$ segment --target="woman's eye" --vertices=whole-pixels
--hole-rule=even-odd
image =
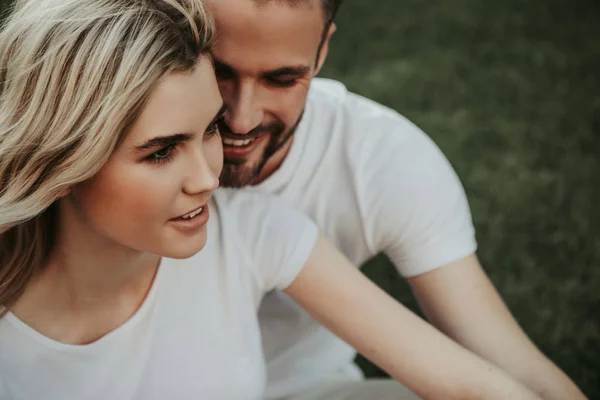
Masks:
[[[212,137],[220,134],[220,130],[219,125],[223,122],[223,118],[219,118],[219,119],[209,126],[206,131],[206,134],[208,137]]]
[[[171,149],[169,148],[171,147],[167,147],[165,148],[160,150],[154,153],[154,157],[157,158],[164,158],[168,157]]]
[[[172,160],[173,156],[173,153],[172,155],[174,145],[170,145],[151,154],[148,158],[148,160],[156,164],[159,164],[168,162]]]

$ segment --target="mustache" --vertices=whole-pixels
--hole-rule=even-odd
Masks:
[[[239,133],[233,132],[225,122],[221,121],[219,124],[219,129],[220,133],[232,137],[238,136],[242,139],[252,139],[266,133],[279,134],[285,130],[285,124],[280,121],[275,121],[264,125],[260,125],[246,133]]]

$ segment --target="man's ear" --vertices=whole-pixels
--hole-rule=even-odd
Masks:
[[[329,42],[333,34],[337,28],[335,23],[331,23],[331,24],[321,46],[319,53],[317,57],[317,61],[315,71],[313,75],[317,75],[320,71],[326,59],[328,52],[328,48]]]

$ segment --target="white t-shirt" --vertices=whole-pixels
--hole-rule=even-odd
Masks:
[[[149,293],[139,310],[123,325],[90,345],[68,345],[56,342],[38,333],[10,313],[0,320],[0,400],[77,400],[252,399],[263,398],[266,375],[256,312],[265,291],[285,288],[293,281],[312,251],[317,235],[317,228],[306,217],[256,193],[223,190],[215,193],[215,202],[208,225],[208,238],[205,249],[187,260],[163,259]]]
[[[254,188],[275,194],[313,219],[323,233],[355,264],[359,265],[380,252],[386,252],[403,277],[416,276],[473,253],[477,247],[468,203],[462,185],[448,161],[431,139],[413,124],[394,111],[348,91],[341,83],[325,79],[314,79],[309,92],[307,106],[290,151],[280,168],[265,181]],[[355,351],[320,325],[283,293],[273,292],[266,297],[259,312],[268,367],[268,396],[274,397],[284,396],[317,383],[333,371],[348,366],[355,356]]]

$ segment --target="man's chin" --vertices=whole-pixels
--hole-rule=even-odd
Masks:
[[[258,176],[260,171],[259,166],[238,165],[225,162],[220,178],[220,184],[222,187],[237,188],[252,185]]]

